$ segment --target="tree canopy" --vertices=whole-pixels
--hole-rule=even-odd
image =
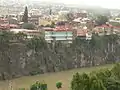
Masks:
[[[113,70],[110,70],[106,68],[107,69],[103,69],[96,71],[92,72],[89,74],[84,73],[82,74],[76,73],[73,77],[71,84],[71,86],[72,90],[120,90],[120,73],[119,68],[120,70],[120,64],[115,65],[112,69]]]
[[[108,23],[108,17],[106,16],[99,15],[97,18],[96,23],[97,25],[101,25],[106,24],[107,21]]]
[[[22,28],[27,29],[32,29],[30,30],[35,29],[35,25],[34,25],[31,23],[24,23],[22,26]]]
[[[28,9],[26,5],[24,13],[22,20],[22,22],[27,23],[28,23]]]

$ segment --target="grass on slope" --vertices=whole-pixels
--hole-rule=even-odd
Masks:
[[[86,72],[88,73],[89,72],[103,68],[112,68],[113,65],[109,64],[109,65],[100,66],[88,68],[84,68],[76,69],[65,71],[53,73],[48,73],[40,75],[34,76],[27,76],[12,80],[12,85],[14,89],[14,90],[18,90],[18,88],[29,88],[31,84],[32,84],[37,81],[42,81],[44,80],[48,85],[48,90],[56,90],[56,87],[55,86],[57,81],[59,81],[63,82],[63,88],[61,89],[65,90],[69,90],[72,77],[73,77],[73,73],[74,74],[77,72],[81,73]],[[2,81],[1,83],[0,81],[0,90],[9,90],[8,87],[8,85],[6,81]]]

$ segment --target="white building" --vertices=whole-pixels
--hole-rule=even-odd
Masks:
[[[10,29],[10,32],[12,32],[16,34],[18,33],[22,33],[26,34],[28,39],[31,38],[33,38],[35,36],[40,36],[40,31],[36,30],[32,30],[24,29]]]
[[[30,15],[41,15],[41,13],[39,9],[31,9],[29,12]]]
[[[45,30],[45,40],[48,42],[55,41],[53,40],[57,41],[61,41],[67,43],[72,43],[73,37],[73,31],[72,30],[68,30],[60,29],[62,30],[59,29],[47,28],[43,29]]]

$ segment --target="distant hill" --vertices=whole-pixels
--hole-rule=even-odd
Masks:
[[[46,8],[54,6],[58,6],[58,5],[62,7],[65,7],[69,9],[83,9],[88,11],[91,12],[99,14],[104,14],[105,13],[106,14],[107,13],[108,15],[109,11],[113,10],[111,11],[118,11],[119,13],[120,10],[118,9],[109,9],[103,8],[99,6],[91,6],[87,5],[80,3],[82,4],[67,4],[54,2],[50,2],[42,1],[42,2],[38,0],[33,0],[35,1],[31,0],[0,0],[0,11],[2,9],[4,12],[5,10],[4,11],[3,8],[7,8],[8,11],[8,7],[10,9],[17,9],[18,7],[19,10],[23,10],[26,4],[27,5],[28,5],[30,10],[32,8],[36,8],[45,7]]]

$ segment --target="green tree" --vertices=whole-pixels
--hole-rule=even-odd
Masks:
[[[108,17],[106,16],[99,15],[97,18],[96,23],[99,25],[107,24],[105,23],[108,22]]]
[[[46,49],[47,48],[47,44],[45,40],[43,39],[45,38],[38,37],[40,38],[35,37],[33,38],[27,42],[27,47],[36,51],[37,52],[41,49]]]
[[[111,69],[113,70],[111,70],[113,75],[118,79],[120,80],[120,70],[119,72],[120,68],[120,64],[118,63]]]
[[[120,70],[119,72],[120,68],[120,64],[116,64],[112,69],[113,70],[105,69],[101,69],[97,71],[94,71],[89,74],[87,74],[83,73],[83,74],[76,73],[73,77],[71,84],[71,89],[74,90],[120,90]]]
[[[79,73],[76,73],[73,77],[71,84],[71,86],[72,90],[89,90],[90,88],[90,82],[89,84],[90,80],[89,82],[90,79],[88,75],[89,74],[84,73],[80,75]]]
[[[22,26],[23,29],[28,29],[32,30],[35,29],[35,25],[34,25],[31,23],[24,23]]]
[[[51,28],[55,28],[55,22],[54,24],[53,20],[50,26]]]
[[[24,13],[22,20],[22,22],[27,23],[28,23],[28,9],[26,5]]]
[[[56,85],[57,89],[63,88],[62,87],[62,82],[57,82]]]
[[[101,80],[95,75],[93,75],[90,79],[90,89],[88,90],[106,90],[106,88],[103,84],[102,80]]]
[[[49,15],[52,15],[52,9],[50,7]]]
[[[74,18],[73,14],[71,12],[69,13],[65,16],[68,21],[71,22]]]
[[[27,35],[21,32],[20,32],[16,34],[15,33],[15,38],[20,41],[22,41],[26,39],[27,37]]]
[[[79,73],[75,73],[77,74],[73,75],[73,78],[71,84],[71,89],[74,90],[81,90],[79,88],[81,87],[80,80],[80,74]]]
[[[114,78],[109,78],[107,81],[107,88],[106,86],[107,90],[120,90],[120,80],[118,80]]]
[[[47,90],[47,84],[44,82],[38,82],[38,81],[30,87],[30,90]]]

